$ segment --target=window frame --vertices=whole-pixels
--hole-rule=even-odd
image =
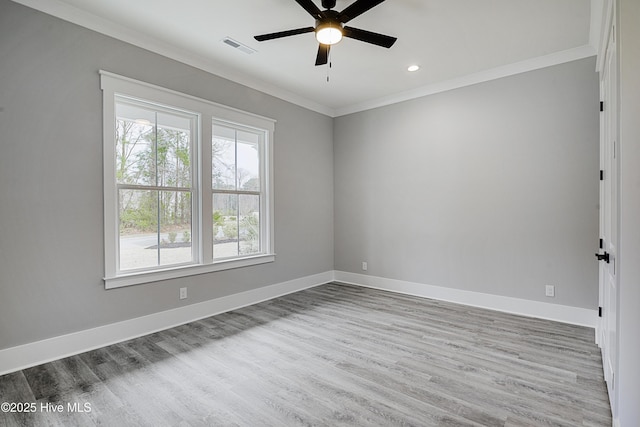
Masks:
[[[260,212],[266,212],[267,208],[267,201],[264,196],[266,193],[264,186],[264,175],[263,171],[265,163],[265,157],[264,142],[265,136],[263,132],[256,132],[256,129],[242,125],[232,123],[215,118],[214,117],[211,123],[212,128],[220,126],[235,130],[236,138],[234,142],[236,153],[235,165],[236,175],[235,179],[236,185],[236,189],[227,189],[213,188],[213,183],[211,188],[212,197],[212,201],[216,194],[222,195],[223,194],[238,196],[238,210],[240,205],[239,198],[242,195],[259,195],[259,200]],[[237,136],[238,132],[255,134],[258,138],[259,156],[259,173],[260,189],[256,191],[254,190],[244,190],[237,187],[238,183],[237,169],[237,156],[238,142]],[[228,259],[234,259],[240,257],[239,250],[240,239],[238,238],[238,255],[230,257],[215,257],[215,240],[213,243],[213,262],[223,262]],[[260,224],[259,237],[260,247],[261,249],[268,240],[267,230],[263,229],[262,224]],[[240,212],[238,212],[238,222],[240,218]],[[236,231],[240,232],[240,227],[238,226]]]
[[[229,107],[196,97],[108,72],[100,69],[100,84],[103,95],[103,162],[104,196],[104,247],[105,269],[104,280],[106,289],[115,288],[267,263],[275,261],[274,227],[273,154],[273,140],[276,120]],[[115,139],[115,116],[116,97],[128,98],[197,115],[195,132],[197,140],[193,141],[192,212],[192,225],[193,263],[164,266],[142,270],[119,271],[119,237],[118,186],[116,178]],[[214,122],[256,131],[262,134],[260,163],[261,181],[260,229],[261,253],[213,260],[212,187],[212,135]]]
[[[114,178],[116,182],[116,212],[119,218],[120,204],[120,191],[125,190],[158,192],[158,198],[162,192],[173,192],[177,191],[188,192],[191,196],[191,235],[199,236],[199,217],[200,213],[198,195],[199,169],[198,158],[199,134],[198,125],[201,115],[195,112],[179,109],[116,93],[114,97],[114,105],[118,104],[150,110],[165,115],[181,116],[190,121],[190,180],[189,187],[179,187],[163,186],[158,183],[152,184],[126,184],[117,182],[117,174]],[[166,265],[159,264],[155,266],[124,270],[121,269],[120,242],[118,236],[119,228],[116,232],[116,275],[150,272],[163,268],[177,267],[197,264],[199,259],[199,249],[200,239],[196,239],[191,242],[191,260],[183,262]],[[154,127],[154,135],[158,134],[159,125],[155,122]],[[114,149],[117,149],[117,142],[114,134]],[[159,249],[157,254],[161,257]],[[114,122],[118,118],[114,116]],[[158,245],[160,243],[158,235]]]

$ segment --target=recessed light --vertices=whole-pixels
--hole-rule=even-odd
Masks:
[[[407,68],[407,70],[410,72],[414,72],[420,69],[421,68],[417,65],[412,65]]]

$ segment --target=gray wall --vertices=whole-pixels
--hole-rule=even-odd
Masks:
[[[594,57],[337,118],[334,125],[335,223],[335,269],[433,285],[594,309],[598,301],[598,265],[594,258],[598,239],[598,84]],[[544,296],[544,284],[556,284],[556,297],[552,299]],[[361,261],[368,261],[368,272],[361,271]]]
[[[333,269],[333,220],[332,119],[296,106],[196,69],[5,0],[0,0],[0,349],[144,315]],[[102,94],[99,88],[99,68],[276,119],[275,164],[275,237],[277,260],[271,264],[105,291],[103,280]],[[177,300],[180,286],[189,286],[189,300]]]
[[[620,72],[620,191],[619,255],[618,361],[615,379],[618,415],[621,427],[637,426],[640,419],[640,323],[640,119],[640,25],[640,3],[636,0],[619,0],[617,12],[619,23],[618,28],[619,34],[617,47],[619,56]]]

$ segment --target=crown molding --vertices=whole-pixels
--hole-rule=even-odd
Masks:
[[[602,32],[597,22],[602,22],[602,3],[609,0],[592,0],[591,32],[589,44],[563,51],[502,66],[453,79],[431,84],[407,91],[335,109],[245,74],[241,71],[213,63],[208,59],[165,42],[161,42],[154,38],[84,11],[58,0],[12,0],[12,1],[89,29],[175,60],[302,107],[333,118],[401,102],[471,85],[493,80],[597,55],[597,40],[601,37],[597,34]]]
[[[430,95],[476,84],[527,72],[581,59],[597,55],[594,47],[588,44],[579,47],[498,67],[471,74],[454,79],[438,82],[407,91],[342,108],[336,109],[334,118],[371,109],[385,106]]]
[[[605,49],[608,47],[608,41],[612,28],[616,24],[613,22],[614,10],[614,0],[592,0],[592,22],[591,20],[592,31],[590,35],[590,42],[597,51],[597,61],[596,70],[602,74],[604,68]]]
[[[332,117],[335,110],[294,93],[252,77],[239,70],[215,64],[210,60],[166,42],[162,42],[154,38],[121,25],[84,11],[58,0],[11,0],[17,3],[69,22],[150,51],[221,77],[316,112]]]

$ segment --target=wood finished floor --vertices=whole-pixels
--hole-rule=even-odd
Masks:
[[[38,405],[35,414],[0,413],[0,426],[313,426],[611,426],[610,410],[602,374],[600,351],[594,344],[593,329],[528,318],[376,290],[336,284],[328,284],[193,323],[0,377],[0,402],[26,402]],[[48,412],[41,409],[48,404],[63,404],[64,412]],[[87,402],[92,412],[71,413],[68,404],[85,408]]]

